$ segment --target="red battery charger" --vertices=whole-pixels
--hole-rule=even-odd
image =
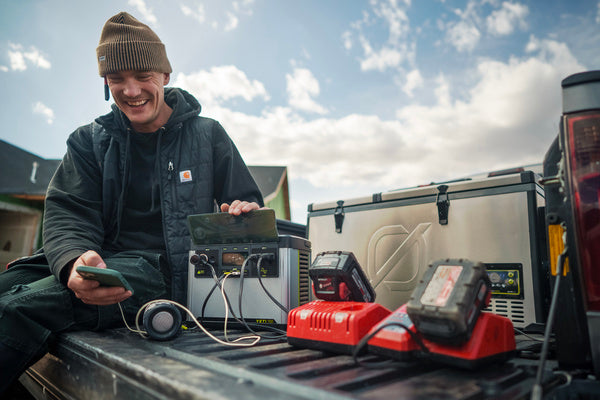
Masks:
[[[489,363],[506,361],[513,356],[516,350],[516,344],[512,322],[507,318],[487,312],[481,312],[475,324],[468,340],[455,345],[428,340],[419,333],[406,312],[406,305],[403,305],[372,328],[368,335],[373,335],[368,341],[368,352],[374,354],[403,361],[413,358],[427,359],[445,364],[468,369],[473,369]],[[413,336],[407,332],[407,328],[413,331]]]
[[[450,345],[425,339],[422,341],[428,350],[426,354],[429,359],[446,364],[468,369],[474,369],[486,364],[505,361],[513,357],[516,352],[516,345],[513,325],[511,319],[488,312],[481,312],[473,329],[469,340],[459,345]]]
[[[308,272],[313,282],[313,288],[315,296],[320,299],[311,302],[290,311],[288,315],[287,328],[287,335],[288,343],[295,346],[347,354],[352,354],[356,346],[374,325],[390,314],[391,311],[377,303],[372,303],[375,299],[375,292],[352,252],[338,251],[328,251],[317,254]]]
[[[416,328],[410,319],[406,311],[406,304],[393,312],[373,327],[369,333],[373,337],[367,341],[369,353],[378,355],[403,361],[411,358],[416,355],[418,351],[422,349],[413,336],[417,334]],[[414,333],[412,335],[407,331],[409,330]]]
[[[398,309],[372,329],[367,336],[369,352],[401,360],[416,356],[455,366],[471,369],[490,362],[507,360],[515,354],[516,346],[513,324],[510,319],[495,314],[480,311],[489,303],[490,293],[489,279],[482,264],[463,259],[447,259],[433,263],[413,293],[409,302]]]
[[[374,325],[390,314],[390,310],[376,303],[352,302],[354,301],[337,302],[316,300],[291,310],[288,315],[287,330],[287,339],[289,344],[299,347],[328,351],[345,354],[352,354],[355,347]]]

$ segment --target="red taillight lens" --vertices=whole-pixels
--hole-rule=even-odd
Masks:
[[[590,310],[600,311],[600,207],[599,203],[600,195],[600,113],[596,112],[567,116],[567,124],[571,177],[572,202],[574,210],[574,221],[578,238],[578,258],[582,268],[584,283],[586,287],[587,305]]]

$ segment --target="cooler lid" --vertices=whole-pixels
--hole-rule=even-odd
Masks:
[[[429,196],[437,196],[440,191],[438,188],[442,185],[448,186],[446,193],[450,194],[459,192],[463,192],[528,183],[539,182],[540,176],[531,171],[525,171],[520,173],[491,177],[474,179],[468,178],[454,181],[438,183],[434,183],[427,185],[402,189],[393,190],[372,195],[340,200],[310,204],[308,212],[312,212],[321,210],[334,209],[341,205],[345,208],[350,206],[363,205],[388,201],[422,197]]]

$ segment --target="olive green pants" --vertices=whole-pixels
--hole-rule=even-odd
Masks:
[[[48,265],[22,264],[15,266],[0,274],[0,395],[21,373],[45,354],[48,350],[48,346],[58,333],[77,330],[96,330],[124,326],[118,305],[102,306],[87,305],[75,297],[74,293],[51,275]],[[134,290],[134,295],[121,303],[128,321],[132,321],[140,307],[148,301],[160,298],[168,298],[169,294],[166,277],[166,264],[159,254],[137,251],[130,251],[104,258],[107,267],[120,271]]]

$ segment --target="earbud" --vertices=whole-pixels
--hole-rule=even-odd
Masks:
[[[170,340],[175,338],[181,333],[182,317],[180,312],[175,305],[165,302],[160,302],[149,305],[144,311],[143,316],[143,325],[146,332],[151,339],[162,341]]]
[[[109,87],[108,85],[106,75],[104,78],[104,92],[105,100],[107,101],[109,100],[110,90],[109,92]]]

